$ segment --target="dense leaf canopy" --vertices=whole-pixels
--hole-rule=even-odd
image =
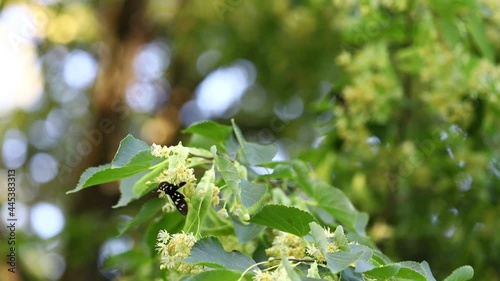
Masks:
[[[147,280],[166,275],[159,269],[155,243],[160,230],[176,233],[186,230],[210,233],[192,248],[203,254],[190,262],[215,265],[214,269],[186,280],[217,280],[240,277],[243,264],[229,264],[233,256],[251,265],[264,259],[264,248],[271,247],[270,228],[301,236],[312,235],[316,245],[323,239],[314,225],[342,227],[342,237],[363,244],[324,254],[330,272],[342,272],[350,281],[365,277],[433,279],[430,268],[437,280],[500,279],[500,78],[500,2],[495,0],[443,1],[422,0],[270,1],[227,0],[166,0],[69,1],[43,0],[0,2],[0,104],[3,175],[10,177],[7,170],[16,170],[17,265],[19,280],[106,280],[117,278]],[[204,196],[190,197],[198,213],[160,215],[161,204],[151,183],[166,169],[188,157]],[[216,224],[210,193],[213,184],[227,186],[223,193],[242,209],[229,210],[229,228]],[[181,141],[188,148],[164,162],[151,154],[150,144],[176,145]],[[291,279],[299,277],[293,260],[283,260],[283,269]],[[5,203],[1,213],[7,218],[12,206]],[[213,252],[220,253],[221,260],[207,261]],[[6,183],[0,199],[9,202]],[[1,252],[9,253],[9,244],[1,242]],[[10,266],[2,261],[0,277]],[[354,269],[348,260],[359,262]]]

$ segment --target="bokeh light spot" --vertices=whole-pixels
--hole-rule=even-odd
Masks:
[[[135,58],[133,63],[135,72],[137,76],[137,80],[144,81],[150,81],[158,79],[162,77],[163,73],[170,63],[170,50],[167,45],[159,43],[152,43],[145,45]]]
[[[137,82],[139,83],[134,83],[127,88],[126,93],[126,100],[128,105],[134,110],[138,112],[151,112],[155,107],[157,103],[157,98],[155,86],[150,83],[145,83]]]
[[[32,177],[36,182],[40,183],[44,183],[48,182],[54,178],[57,174],[58,170],[58,162],[54,157],[49,154],[45,153],[39,153],[34,155],[31,159],[30,164],[30,172]]]
[[[4,140],[2,146],[2,159],[4,164],[7,168],[14,169],[19,167],[23,165],[26,160],[27,154],[27,140],[23,132],[16,129],[8,129],[4,136]]]
[[[227,111],[239,101],[248,87],[254,83],[256,76],[256,70],[252,63],[245,60],[240,60],[231,66],[218,69],[210,73],[201,83],[196,90],[196,100],[198,107],[209,117],[229,117]]]
[[[97,70],[97,65],[95,59],[88,53],[84,51],[80,50],[75,50],[66,57],[65,62],[63,68],[63,76],[66,83],[71,87],[78,89],[84,89],[88,87],[94,80],[96,76]]]
[[[60,208],[55,205],[48,203],[44,202],[40,202],[31,208],[31,225],[33,230],[37,235],[43,239],[48,239],[55,236],[61,232],[63,228],[65,223],[65,219],[63,214]]]

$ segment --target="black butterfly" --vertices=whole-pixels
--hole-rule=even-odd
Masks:
[[[170,196],[175,205],[178,210],[182,215],[186,215],[188,211],[188,207],[187,203],[183,194],[177,191],[178,189],[186,184],[186,182],[182,182],[177,185],[174,185],[170,183],[166,182],[161,182],[158,187],[158,189],[163,191]]]

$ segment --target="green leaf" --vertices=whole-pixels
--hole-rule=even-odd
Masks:
[[[324,229],[318,224],[315,222],[311,222],[309,225],[311,230],[311,234],[314,240],[316,245],[322,254],[325,255],[328,251],[328,241],[327,241]]]
[[[363,272],[363,274],[371,278],[374,278],[380,280],[385,280],[396,275],[400,269],[401,267],[400,265],[396,264],[391,264],[393,265],[389,265],[377,267],[368,271]]]
[[[264,226],[257,224],[252,223],[244,224],[236,217],[231,217],[233,224],[234,230],[238,239],[238,241],[242,244],[246,243],[252,240],[260,233],[264,230],[265,226]]]
[[[77,185],[74,189],[67,192],[68,193],[73,193],[85,188],[96,185],[126,178],[144,171],[150,168],[152,160],[156,158],[151,155],[149,147],[146,143],[136,139],[133,136],[129,135],[120,142],[120,146],[116,155],[112,163],[96,167],[88,168],[81,176]]]
[[[306,164],[301,161],[296,160],[291,163],[295,171],[294,180],[308,196],[316,200],[319,206],[340,222],[350,230],[364,236],[365,232],[366,215],[357,211],[347,196],[340,190],[323,182],[309,177],[310,170]]]
[[[310,230],[309,223],[315,221],[315,218],[309,213],[297,208],[280,205],[266,205],[256,214],[251,218],[250,222],[260,224],[299,236],[304,236],[308,234]]]
[[[204,191],[204,197],[196,196],[191,197],[191,209],[188,213],[186,219],[186,223],[184,229],[185,232],[191,232],[198,233],[202,223],[205,217],[208,213],[211,207],[212,197],[212,187],[214,183],[215,179],[215,173],[213,165],[212,168],[206,171],[204,175],[201,179],[196,188],[197,191]]]
[[[129,134],[121,141],[116,154],[111,164],[112,168],[116,168],[121,167],[128,165],[136,165],[139,167],[148,167],[151,165],[151,161],[156,158],[151,153],[150,146],[146,143],[133,137],[133,136]]]
[[[348,247],[350,252],[355,253],[362,253],[362,255],[360,257],[359,261],[370,261],[373,255],[373,253],[372,249],[364,245],[356,244],[352,244]]]
[[[217,169],[220,172],[222,177],[232,192],[237,198],[241,198],[241,189],[239,185],[241,180],[240,176],[237,169],[234,164],[230,161],[224,158],[217,155],[214,155],[215,160]]]
[[[256,204],[262,197],[267,191],[267,185],[263,184],[252,183],[245,180],[242,180],[240,184],[241,188],[241,197],[243,205],[247,208],[250,208]]]
[[[267,145],[263,145],[252,143],[245,142],[242,147],[243,153],[243,159],[247,162],[252,166],[261,164],[271,162],[274,157],[278,151],[278,147],[273,144]]]
[[[183,278],[181,281],[222,281],[220,280],[229,281],[238,281],[241,276],[241,274],[233,271],[227,270],[216,269],[216,270],[205,271],[198,274]]]
[[[436,280],[433,275],[430,268],[429,264],[425,261],[424,261],[420,263],[422,269],[427,280],[432,281],[436,281]]]
[[[270,177],[274,179],[278,178],[283,179],[292,179],[294,174],[293,171],[292,167],[287,163],[289,162],[274,162],[271,164],[277,164],[275,165],[270,165],[270,163],[267,163],[270,168],[275,168],[270,176]]]
[[[294,270],[293,266],[290,263],[286,257],[282,257],[282,263],[284,266],[286,272],[290,281],[301,281],[300,277],[299,276]]]
[[[348,198],[343,192],[338,189],[328,185],[322,182],[316,182],[312,187],[312,193],[309,195],[317,201],[319,206],[325,210],[336,219],[347,226],[354,231],[356,230],[356,224],[358,213],[351,202]]]
[[[139,198],[139,196],[138,195],[134,193],[133,188],[137,181],[144,177],[149,172],[141,172],[143,173],[136,174],[132,176],[122,180],[119,187],[120,193],[120,198],[116,205],[115,205],[111,208],[116,208],[125,206],[129,204],[131,202]]]
[[[488,40],[486,29],[481,18],[478,13],[480,12],[476,12],[471,15],[465,18],[466,26],[470,33],[474,42],[478,47],[484,57],[485,57],[491,62],[495,62],[495,49],[493,44]]]
[[[226,252],[217,238],[213,237],[206,237],[196,242],[191,251],[191,255],[183,261],[192,264],[198,264],[214,268],[224,268],[241,272],[245,272],[249,268],[255,266],[255,261],[249,257],[238,251]]]
[[[470,266],[466,265],[458,268],[453,271],[444,281],[464,281],[472,279],[472,278],[474,274],[474,269]]]
[[[194,157],[198,157],[211,159],[213,156],[212,152],[206,149],[193,147],[189,147],[189,153]]]
[[[398,263],[401,267],[397,274],[394,276],[397,278],[409,280],[420,281],[425,281],[429,280],[424,276],[426,275],[420,263],[414,262],[401,262],[399,263]]]
[[[143,204],[137,215],[131,220],[124,224],[119,227],[119,234],[120,236],[129,229],[142,223],[150,220],[160,211],[163,204],[164,204],[164,200],[157,198],[150,200]]]
[[[348,268],[343,271],[342,272],[341,278],[340,281],[365,281],[365,279],[361,274],[356,272],[351,268]]]
[[[242,133],[240,129],[236,124],[234,120],[235,119],[231,119],[232,128],[234,132],[236,139],[240,146],[244,146],[245,142],[245,140]]]
[[[231,120],[235,135],[240,147],[242,154],[243,162],[246,162],[252,166],[261,164],[271,162],[274,157],[278,151],[278,149],[274,144],[268,145],[263,145],[252,143],[246,142],[241,131],[234,121],[234,119]]]
[[[143,171],[148,168],[142,167],[125,166],[120,168],[111,168],[111,164],[106,164],[98,167],[92,167],[87,169],[81,176],[77,185],[74,189],[67,192],[67,194],[76,192],[88,187],[104,183],[111,182],[132,176],[133,175]]]
[[[352,244],[348,246],[348,247],[352,253],[361,253],[361,255],[358,260],[355,267],[355,271],[358,272],[364,272],[372,269],[376,267],[371,263],[371,259],[373,255],[373,250],[368,247],[364,245],[356,244]]]
[[[168,167],[169,163],[168,159],[167,159],[162,162],[156,165],[154,169],[145,175],[139,180],[134,184],[133,189],[134,193],[139,196],[142,196],[147,193],[154,189],[157,185],[147,185],[148,182],[154,182],[155,178],[164,170]]]
[[[239,147],[238,143],[235,138],[234,134],[231,134],[227,141],[225,143],[225,149],[227,154],[230,155],[236,155],[238,152]]]
[[[371,263],[370,262],[365,260],[361,258],[360,258],[356,264],[355,271],[359,273],[361,273],[374,269],[376,266]]]
[[[347,237],[345,236],[343,227],[340,224],[336,229],[334,233],[334,238],[333,236],[336,245],[338,246],[340,250],[345,251],[349,251],[349,245]]]
[[[153,266],[153,260],[149,255],[141,249],[135,248],[125,252],[114,255],[110,255],[104,259],[103,264],[103,268],[106,269],[116,270],[119,269],[124,271],[133,270],[138,270],[142,266]]]
[[[327,265],[331,272],[335,274],[347,268],[352,264],[357,261],[356,267],[361,260],[362,262],[362,267],[367,267],[366,261],[370,258],[372,254],[371,250],[367,247],[362,245],[352,245],[355,246],[361,246],[359,247],[347,247],[348,251],[344,251],[322,254],[326,257]],[[338,226],[334,234],[338,236],[344,233],[342,229],[338,228],[341,226]],[[344,241],[341,237],[338,241]]]
[[[197,134],[210,139],[220,142],[226,141],[229,137],[232,131],[231,127],[226,125],[222,125],[213,121],[204,121],[193,124],[182,131],[185,133]]]
[[[327,253],[326,255],[327,265],[330,270],[333,274],[337,274],[347,268],[359,259],[363,253],[361,252],[357,253],[347,252],[334,252],[332,253]]]
[[[369,219],[369,217],[367,213],[359,212],[356,213],[355,230],[356,234],[358,234],[364,237],[366,237],[366,227],[368,223]]]
[[[443,17],[438,17],[438,21],[437,22],[441,30],[441,34],[442,34],[447,44],[451,47],[456,46],[461,40],[460,32],[458,28],[455,23],[456,23],[456,21],[454,17],[448,16],[449,17],[441,16]]]

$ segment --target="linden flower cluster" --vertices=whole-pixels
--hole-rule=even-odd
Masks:
[[[313,243],[309,243],[297,236],[287,233],[280,231],[274,239],[272,244],[273,246],[265,250],[265,251],[268,256],[279,257],[277,258],[283,257],[304,258],[306,255],[314,258],[320,262],[326,262],[325,258],[319,249]],[[335,252],[339,250],[339,247],[333,242],[329,242],[327,246],[327,252]],[[329,241],[333,241],[334,233],[331,232],[329,228],[324,229],[325,235]]]
[[[312,257],[319,262],[322,263],[326,262],[326,260],[324,256],[321,252],[314,244],[310,243],[308,243],[306,248],[306,252],[308,256]],[[327,252],[334,252],[338,251],[338,246],[334,243],[330,242],[327,246]]]
[[[306,247],[306,252],[308,256],[312,257],[321,263],[326,262],[326,260],[324,256],[318,248],[312,243],[308,243]],[[329,228],[326,228],[325,230],[324,228],[325,236],[329,242],[327,245],[327,252],[335,252],[339,250],[339,248],[337,244],[333,242],[330,242],[332,237],[334,237],[334,233],[331,232]]]
[[[278,268],[278,269],[271,272],[258,270],[254,276],[253,276],[252,280],[257,281],[286,281],[290,280],[290,279],[286,271],[283,267]]]
[[[250,220],[250,216],[248,213],[248,212],[241,202],[235,202],[235,204],[233,204],[229,211],[233,214],[239,217],[241,220],[246,221]]]
[[[183,187],[183,192],[185,196],[190,197],[194,192],[194,184],[189,184],[197,181],[194,175],[194,171],[192,168],[188,168],[183,164],[179,164],[173,167],[170,167],[162,172],[161,174],[156,177],[155,182],[159,183],[162,182],[168,182],[174,184],[178,184],[182,182],[188,183]],[[172,201],[169,199],[166,204],[162,207],[163,212],[168,213],[175,212],[176,208]],[[169,198],[163,191],[159,191],[159,197],[162,198]]]
[[[266,254],[269,256],[280,258],[283,256],[286,257],[303,258],[305,255],[305,249],[307,244],[304,240],[297,236],[284,232],[279,231],[277,235],[274,239],[271,247],[265,250]]]
[[[290,277],[283,266],[279,266],[276,270],[270,271],[262,271],[259,269],[255,271],[255,274],[252,279],[254,281],[289,281]],[[322,277],[319,275],[318,266],[316,262],[310,265],[311,266],[307,273],[307,277],[320,279]],[[322,280],[333,280],[326,276]]]
[[[158,145],[154,143],[151,146],[151,153],[153,156],[166,158],[169,156],[170,152],[170,151],[169,147],[165,146]]]
[[[188,168],[182,163],[178,163],[175,167],[170,167],[162,172],[156,179],[157,182],[161,182],[165,181],[174,184],[178,184],[182,182],[191,183],[197,181],[194,175],[194,171],[192,168]],[[185,195],[189,196],[192,194],[187,194]],[[184,188],[185,192],[186,194],[186,188]]]
[[[211,195],[211,198],[212,206],[216,206],[219,204],[220,200],[219,196],[220,190],[216,185],[212,184],[207,188],[197,188],[197,195],[201,198],[205,197],[208,191]]]
[[[359,151],[364,154],[370,150],[370,145],[365,140],[371,135],[366,124],[373,121],[382,123],[387,121],[390,117],[393,109],[389,106],[394,101],[399,99],[402,93],[402,89],[396,79],[394,71],[391,65],[391,57],[386,45],[382,43],[378,43],[363,48],[354,53],[344,51],[336,58],[336,62],[348,73],[352,74],[352,80],[342,89],[342,94],[348,106],[337,106],[333,109],[337,119],[335,131],[345,140],[348,147],[354,147],[361,148]],[[356,115],[356,119],[351,117]]]
[[[188,162],[189,148],[184,147],[181,142],[177,145],[168,147],[155,144],[151,144],[151,155],[158,157],[167,158],[169,161],[169,168],[155,179],[159,182],[166,181],[173,184],[178,184],[181,182],[194,182],[196,179],[194,175],[194,169],[186,167],[186,162]]]
[[[277,231],[271,247],[265,250],[266,254],[272,257],[301,259],[307,257],[314,259],[307,273],[307,277],[314,278],[320,278],[318,267],[318,263],[325,263],[326,260],[322,252],[316,246],[313,242],[307,242],[299,237],[285,232]],[[269,270],[262,271],[258,269],[254,273],[253,281],[267,281],[290,280],[286,271],[282,265],[279,265],[277,269],[273,270]],[[323,229],[325,237],[328,241],[326,250],[328,253],[339,251],[339,245],[334,241],[335,233],[332,233],[329,228]],[[325,275],[326,280],[334,280]]]
[[[160,230],[157,237],[156,249],[160,255],[161,261],[160,270],[169,269],[174,269],[178,272],[182,273],[195,274],[200,272],[203,270],[203,266],[189,264],[182,262],[183,259],[189,256],[192,248],[196,241],[195,236],[191,233],[187,234],[183,232],[171,235],[165,230]]]

